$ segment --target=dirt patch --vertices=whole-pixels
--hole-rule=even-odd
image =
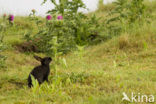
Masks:
[[[31,41],[27,41],[29,42],[25,42],[18,44],[16,44],[15,47],[18,51],[23,52],[39,52],[39,50],[35,44]]]

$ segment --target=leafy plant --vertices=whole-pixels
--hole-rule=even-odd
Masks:
[[[106,21],[106,24],[111,28],[113,29],[111,30],[117,30],[112,28],[112,27],[116,27],[118,28],[117,31],[121,32],[125,32],[134,27],[135,29],[137,24],[138,28],[139,27],[143,25],[145,23],[149,22],[150,15],[149,14],[146,9],[146,5],[144,4],[144,0],[118,0],[114,2],[115,8],[114,10],[109,13],[110,18]]]
[[[31,37],[31,32],[25,35],[25,39],[29,41],[31,41],[39,48],[40,52],[43,52],[51,55],[55,54],[55,49],[53,48],[55,45],[55,43],[53,43],[53,39],[54,41],[57,37],[57,51],[59,52],[66,53],[77,48],[76,46],[79,45],[81,46],[89,44],[96,38],[100,25],[98,24],[98,20],[94,14],[93,16],[88,18],[87,16],[82,13],[78,11],[81,8],[87,9],[82,1],[83,0],[72,0],[74,1],[68,0],[59,0],[59,2],[58,4],[55,0],[51,0],[52,4],[54,4],[55,8],[47,12],[52,15],[52,19],[47,19],[46,23],[45,24],[43,20],[42,23],[40,20],[36,19],[36,17],[34,13],[31,14],[30,17],[32,20],[36,21],[39,31],[36,35],[32,36]],[[44,0],[43,5],[46,1],[48,0]],[[38,25],[38,23],[41,23],[41,25]]]
[[[0,53],[4,50],[6,46],[4,44],[3,40],[5,31],[6,31],[7,26],[5,18],[3,18],[3,21],[0,25]],[[0,68],[5,67],[5,64],[6,56],[0,54]]]

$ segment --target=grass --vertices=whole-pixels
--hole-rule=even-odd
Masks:
[[[51,73],[49,77],[50,82],[42,84],[39,88],[36,84],[36,87],[31,89],[27,88],[27,78],[29,74],[33,67],[39,64],[33,57],[33,53],[22,53],[18,51],[14,48],[9,48],[2,53],[7,56],[6,64],[7,68],[0,69],[0,104],[75,104],[121,104],[123,103],[128,104],[128,102],[122,102],[122,93],[125,92],[130,96],[133,91],[136,94],[140,93],[149,95],[150,93],[156,97],[156,63],[156,31],[155,27],[156,21],[154,20],[150,26],[143,26],[142,28],[135,30],[130,33],[123,33],[120,37],[115,37],[108,41],[94,46],[90,46],[85,49],[81,54],[74,52],[68,54],[62,57],[66,59],[67,67],[64,67],[60,64],[57,69],[58,75],[54,77],[54,71],[52,63],[51,66]],[[21,22],[21,20],[17,20],[21,26],[19,27],[20,33],[16,27],[12,30],[8,30],[5,39],[6,43],[11,46],[16,43],[22,41],[21,36],[24,31],[21,27],[26,24],[28,24],[27,30],[30,25],[26,22]],[[101,11],[95,13],[101,15]],[[44,56],[44,54],[39,54],[40,56]],[[135,102],[130,104],[136,104]],[[140,104],[146,104],[145,102]]]

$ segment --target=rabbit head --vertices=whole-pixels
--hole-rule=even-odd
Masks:
[[[41,62],[42,65],[49,65],[52,60],[52,58],[50,57],[46,57],[42,58],[38,56],[34,56],[35,59]]]

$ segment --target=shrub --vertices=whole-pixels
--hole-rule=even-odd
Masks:
[[[126,32],[131,29],[134,28],[136,29],[138,27],[140,28],[143,24],[151,22],[150,21],[149,22],[150,18],[149,12],[148,14],[146,7],[147,8],[145,4],[144,5],[144,0],[118,0],[114,2],[115,8],[115,9],[111,11],[109,15],[110,17],[111,18],[107,19],[106,23],[109,28],[113,28],[111,30],[117,31],[117,33]],[[117,28],[119,29],[116,29]]]
[[[73,0],[75,1],[67,0],[60,0],[58,4],[57,4],[55,0],[51,0],[51,1],[55,6],[55,8],[49,11],[48,12],[49,16],[52,16],[52,18],[48,19],[45,24],[42,20],[42,28],[39,24],[38,27],[39,27],[39,31],[36,35],[32,36],[29,34],[28,34],[24,37],[28,40],[32,40],[37,47],[38,47],[41,52],[44,52],[52,55],[54,52],[54,47],[56,42],[53,41],[57,41],[57,48],[58,52],[61,52],[66,53],[72,50],[76,49],[76,45],[80,45],[81,46],[86,45],[92,43],[92,40],[97,36],[98,30],[100,27],[99,23],[98,25],[98,18],[97,20],[96,16],[88,17],[83,14],[83,13],[77,11],[81,8],[86,8],[82,1],[80,0]],[[41,21],[37,19],[34,19],[38,25],[39,22]],[[43,2],[45,3],[47,1],[46,0]],[[33,18],[35,17],[34,15]],[[46,19],[48,18],[47,16]]]

